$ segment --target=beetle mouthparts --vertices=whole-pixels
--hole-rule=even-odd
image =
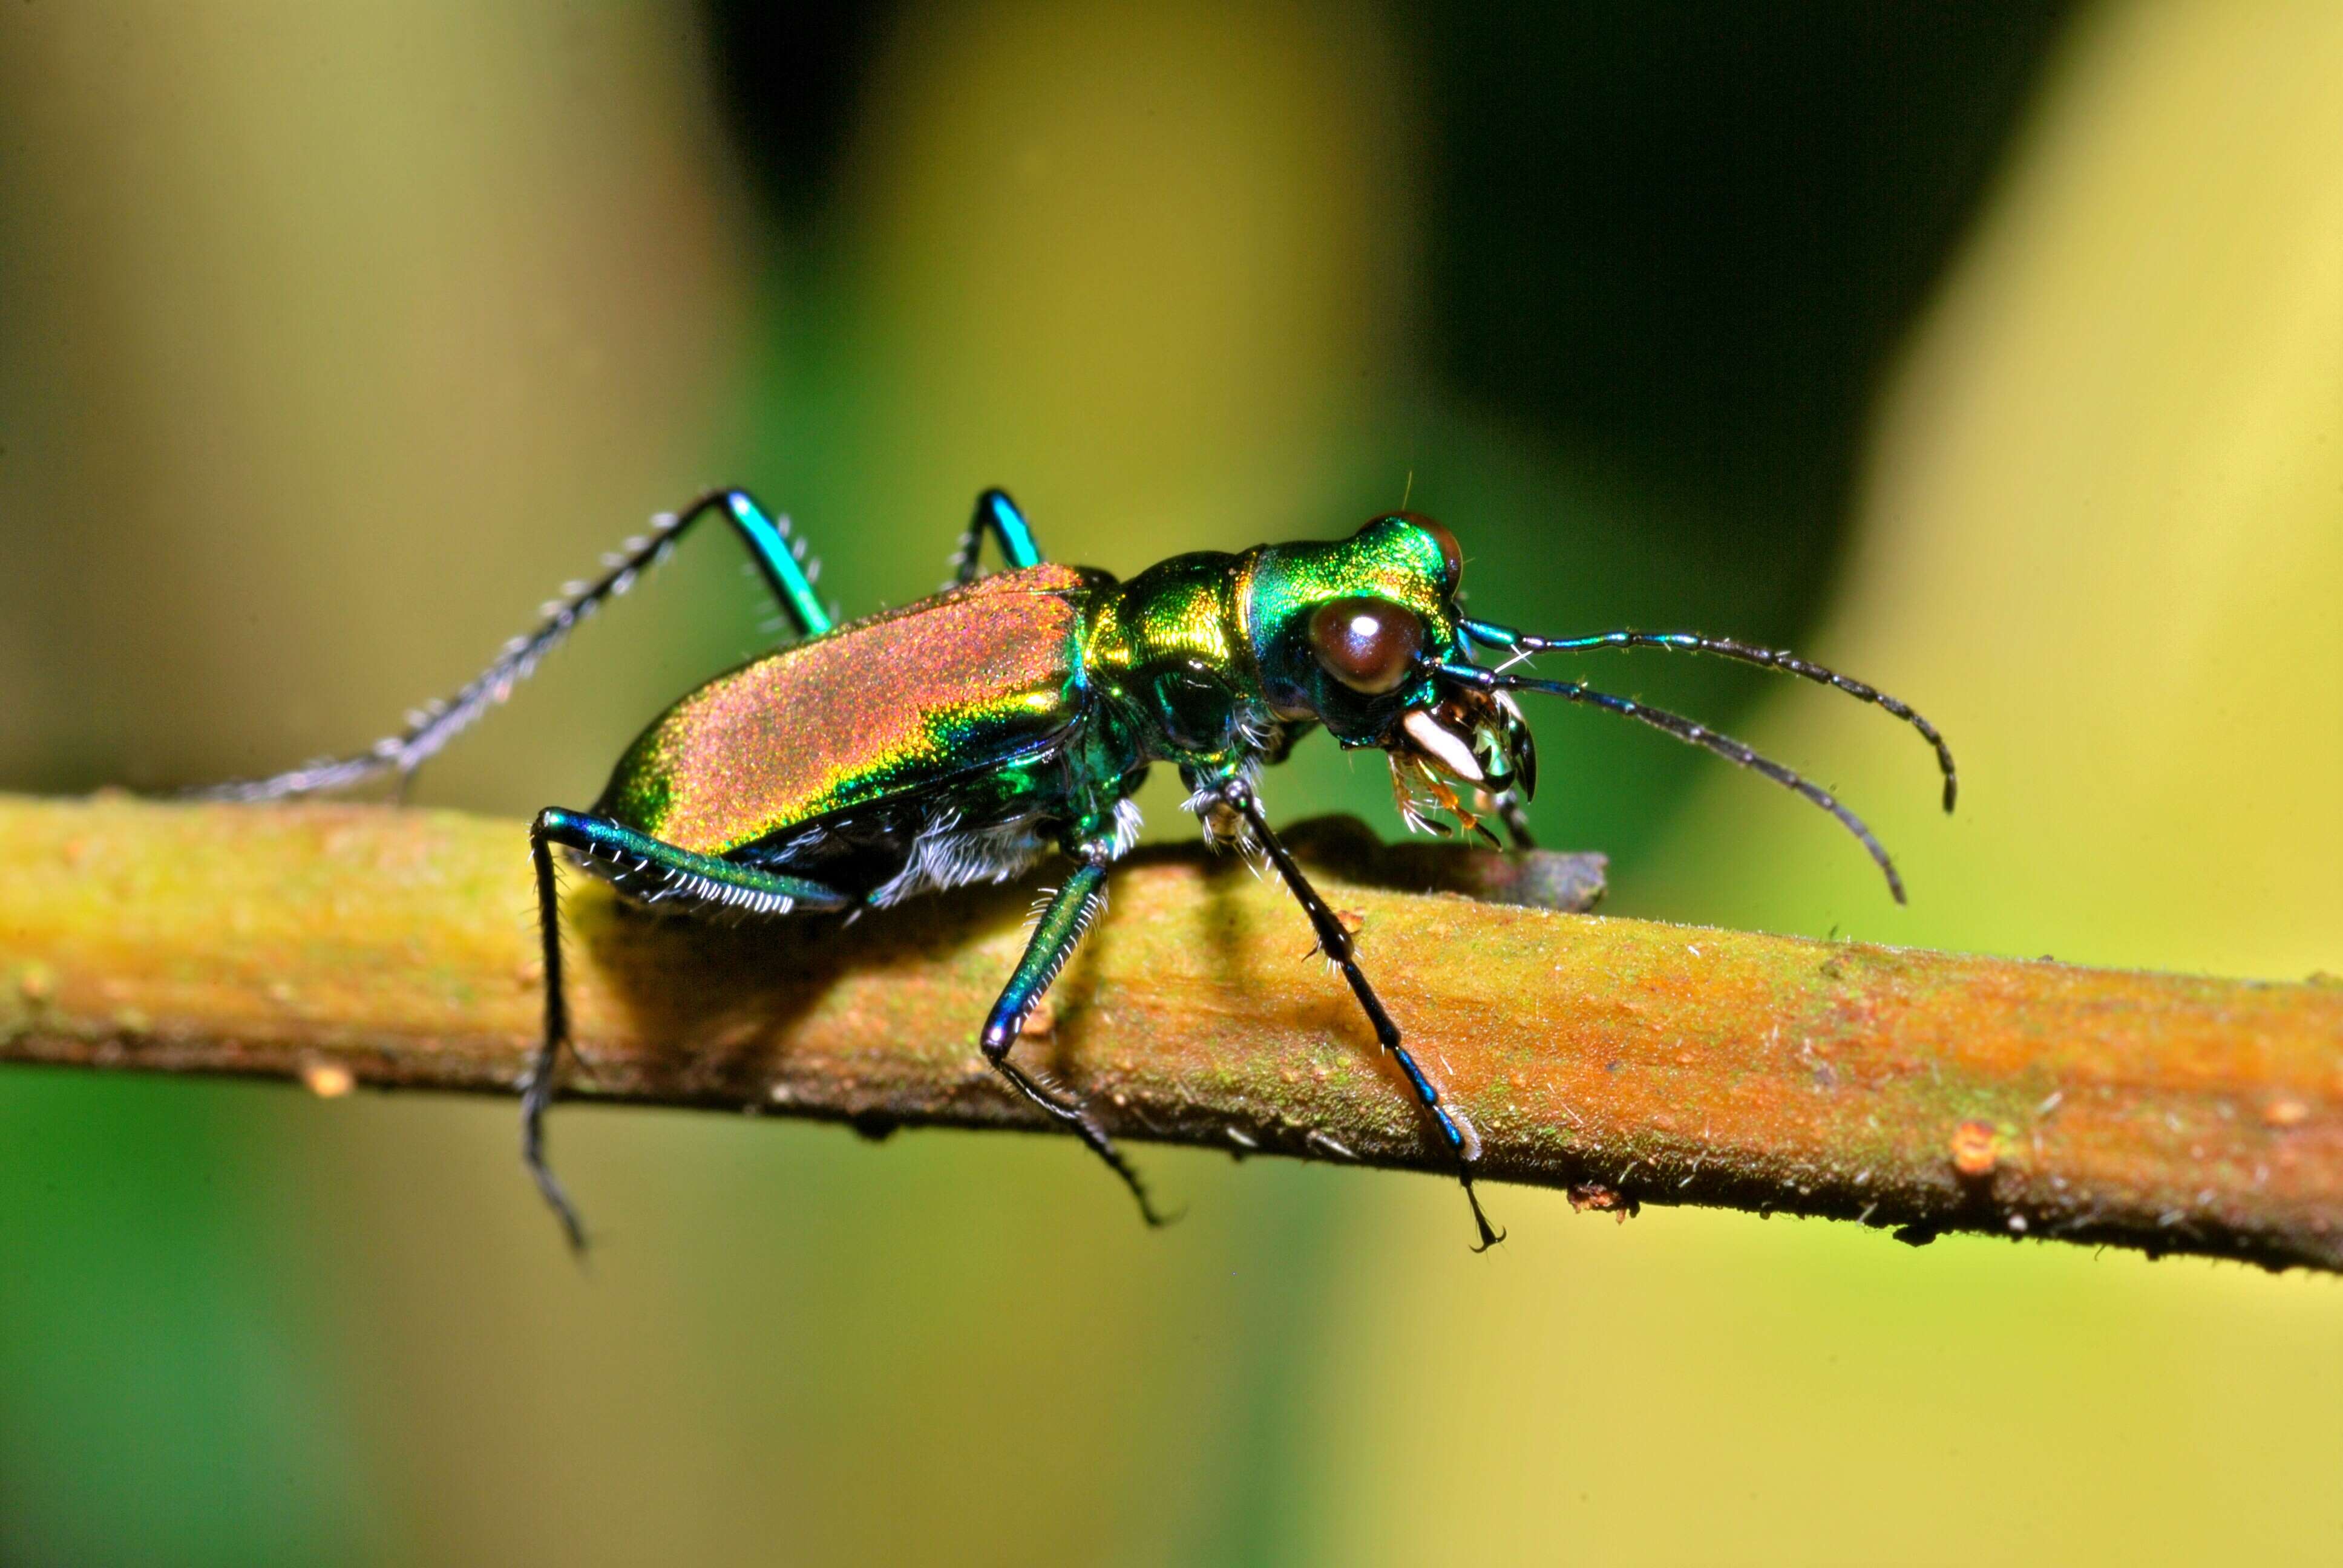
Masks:
[[[1438,763],[1445,771],[1463,781],[1477,785],[1486,783],[1486,775],[1473,753],[1470,739],[1443,726],[1432,709],[1415,709],[1405,712],[1401,727],[1415,749]]]

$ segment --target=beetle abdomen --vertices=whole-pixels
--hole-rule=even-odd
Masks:
[[[1091,579],[1071,568],[1044,565],[988,578],[788,648],[721,676],[680,699],[628,749],[595,809],[683,849],[719,856],[820,818],[882,801],[1044,745],[1071,724],[1081,709],[1082,593]]]

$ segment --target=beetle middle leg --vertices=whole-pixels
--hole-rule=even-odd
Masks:
[[[1504,1233],[1490,1225],[1473,1190],[1473,1169],[1479,1155],[1478,1141],[1465,1121],[1447,1107],[1441,1093],[1407,1049],[1399,1030],[1357,962],[1354,941],[1335,913],[1315,890],[1288,849],[1270,828],[1252,786],[1242,777],[1225,780],[1218,787],[1219,804],[1238,814],[1312,922],[1320,950],[1340,968],[1383,1045],[1401,1066],[1419,1102],[1458,1161],[1459,1174],[1481,1238],[1475,1251],[1484,1251],[1502,1241]]]
[[[1045,1088],[1010,1057],[1027,1019],[1063,968],[1079,941],[1105,902],[1104,885],[1112,853],[1110,845],[1094,841],[1078,849],[1078,864],[1051,899],[1038,922],[1024,954],[984,1025],[979,1040],[984,1057],[1022,1096],[1071,1130],[1119,1176],[1134,1197],[1150,1226],[1164,1224],[1167,1220],[1153,1205],[1140,1177],[1086,1106]]]
[[[599,816],[548,807],[531,824],[530,839],[543,951],[545,999],[544,1034],[522,1085],[521,1146],[524,1164],[561,1223],[573,1250],[584,1250],[585,1236],[579,1215],[544,1157],[544,1114],[552,1098],[561,1050],[571,1037],[563,976],[555,847],[568,849],[600,864],[624,890],[656,908],[735,918],[843,909],[854,900],[822,884],[763,870],[679,849]]]

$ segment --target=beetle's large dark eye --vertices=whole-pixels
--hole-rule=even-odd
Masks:
[[[1309,631],[1311,646],[1322,666],[1344,685],[1363,694],[1379,695],[1394,690],[1407,678],[1424,645],[1423,626],[1413,613],[1388,602],[1363,596],[1330,600],[1312,613]]]
[[[1441,551],[1443,562],[1445,586],[1452,593],[1460,582],[1463,561],[1460,545],[1452,531],[1436,520],[1418,514],[1402,512],[1401,516],[1432,537]]]

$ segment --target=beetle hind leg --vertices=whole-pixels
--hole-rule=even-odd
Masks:
[[[1084,846],[1079,864],[1051,898],[1037,925],[1024,954],[984,1025],[980,1042],[984,1058],[1025,1098],[1073,1132],[1114,1171],[1132,1195],[1149,1226],[1161,1226],[1170,1219],[1155,1207],[1137,1171],[1122,1154],[1086,1105],[1045,1087],[1010,1057],[1026,1020],[1070,958],[1083,933],[1105,904],[1104,883],[1112,851],[1103,843]]]
[[[561,1224],[572,1250],[583,1252],[587,1238],[579,1214],[544,1156],[544,1117],[554,1093],[562,1048],[571,1040],[560,938],[558,877],[553,850],[564,848],[582,857],[590,868],[656,908],[734,918],[842,909],[854,901],[842,893],[809,880],[772,873],[682,849],[600,816],[550,808],[538,814],[529,831],[544,967],[544,1032],[521,1085],[521,1151],[524,1165]]]
[[[994,538],[1008,569],[1021,569],[1042,563],[1042,553],[1024,513],[1003,489],[990,488],[979,496],[969,528],[962,536],[952,560],[953,583],[963,586],[974,581],[979,572],[979,558],[983,540],[989,535]]]
[[[189,799],[252,801],[294,798],[346,788],[387,773],[394,774],[402,804],[408,780],[419,767],[509,696],[575,628],[664,561],[694,524],[704,517],[724,515],[749,553],[753,564],[800,637],[812,638],[831,630],[835,619],[813,591],[820,564],[807,559],[803,538],[793,536],[788,518],[769,516],[746,490],[709,491],[679,512],[655,517],[649,530],[604,558],[602,576],[572,583],[542,608],[543,619],[534,630],[510,638],[488,668],[455,693],[412,713],[405,729],[351,756],[324,759],[277,775],[199,788],[184,792]]]

